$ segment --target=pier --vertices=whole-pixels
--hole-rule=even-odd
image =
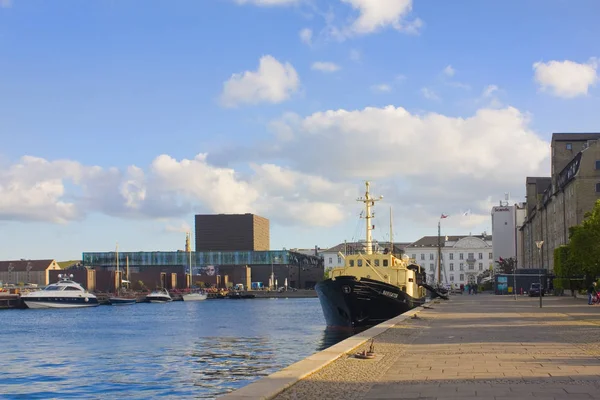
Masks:
[[[571,297],[544,297],[542,309],[537,298],[477,294],[451,297],[450,301],[437,301],[428,308],[415,309],[406,314],[364,332],[258,381],[220,398],[224,400],[259,399],[294,400],[322,398],[333,399],[492,399],[497,400],[538,399],[591,399],[600,397],[600,342],[597,336],[600,324],[600,307],[587,305],[586,299],[575,299]],[[370,338],[374,338],[376,358],[369,360],[356,359],[354,353],[369,348]]]

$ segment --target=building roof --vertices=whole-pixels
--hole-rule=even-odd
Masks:
[[[552,182],[552,178],[550,177],[526,177],[526,184],[535,184],[536,186],[536,190],[537,194],[543,194],[546,189],[550,186]]]
[[[559,141],[583,141],[600,139],[600,133],[552,133],[552,142]]]
[[[0,261],[0,272],[8,272],[10,266],[11,270],[17,272],[23,271],[27,271],[28,266],[31,266],[30,271],[44,271],[52,264],[54,260],[50,259],[43,260],[22,260],[4,261]]]
[[[438,236],[425,236],[406,247],[409,248],[433,247],[437,247],[438,243]],[[447,236],[448,238],[446,241],[446,236],[442,236],[440,240],[443,248],[445,246],[445,242],[456,242],[463,238],[470,237],[474,237],[489,241],[493,239],[491,235],[486,235],[485,238],[481,235],[455,235],[453,236]]]

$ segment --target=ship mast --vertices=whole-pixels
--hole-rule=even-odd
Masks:
[[[357,199],[357,201],[365,203],[366,213],[364,217],[366,221],[366,254],[373,254],[372,247],[372,233],[373,227],[371,222],[373,215],[371,211],[371,207],[374,206],[376,201],[383,199],[383,195],[378,198],[372,198],[369,192],[370,181],[365,181],[366,189],[365,196]]]

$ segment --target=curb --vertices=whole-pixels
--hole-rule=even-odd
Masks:
[[[319,370],[368,341],[389,329],[398,323],[408,319],[424,309],[421,305],[415,308],[348,338],[326,349],[316,353],[306,358],[250,384],[227,394],[217,398],[217,400],[246,400],[255,399],[268,400],[273,398],[288,388],[307,376]]]

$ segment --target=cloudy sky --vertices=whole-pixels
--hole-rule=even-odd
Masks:
[[[256,213],[271,219],[271,248],[327,246],[364,237],[359,204],[355,200],[364,190],[363,180],[371,180],[373,192],[385,196],[377,211],[375,237],[388,241],[389,207],[393,207],[395,240],[410,241],[436,233],[440,213],[451,215],[443,221],[443,235],[491,232],[490,207],[510,191],[513,201],[523,200],[525,176],[548,175],[551,132],[599,131],[600,127],[598,76],[600,2],[589,0],[426,1],[422,0],[87,0],[0,0],[0,259],[33,258],[77,259],[83,251],[112,251],[117,240],[122,251],[183,249],[184,233],[193,223],[193,213]]]

